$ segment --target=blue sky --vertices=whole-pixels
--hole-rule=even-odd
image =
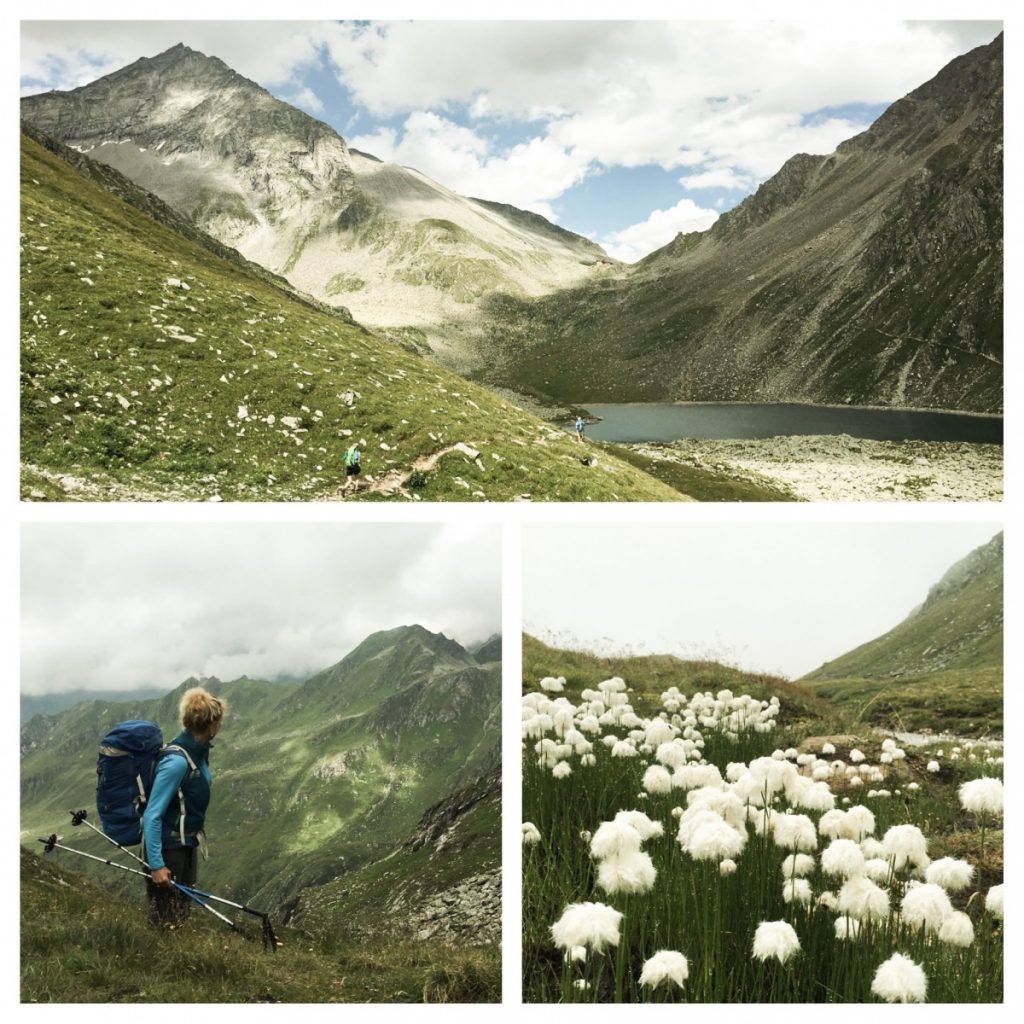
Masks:
[[[512,203],[597,240],[615,257],[633,262],[683,231],[706,229],[798,152],[829,153],[843,140],[865,129],[890,103],[930,78],[959,53],[991,40],[1001,28],[996,22],[850,21],[501,22],[475,21],[313,22],[22,22],[22,93],[80,86],[142,56],[152,56],[179,42],[213,56],[307,112],[331,124],[350,144],[388,160],[410,165],[461,194]]]

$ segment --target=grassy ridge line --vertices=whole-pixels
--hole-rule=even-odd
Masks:
[[[487,1002],[500,1000],[500,954],[495,947],[460,948],[440,942],[414,943],[381,936],[348,946],[274,925],[283,946],[275,956],[264,952],[258,941],[246,942],[197,907],[179,933],[164,933],[149,924],[141,907],[121,902],[104,889],[23,848],[21,855],[21,1002],[219,1002],[254,1003],[344,1002]]]
[[[363,445],[365,477],[412,473],[416,462],[454,443],[465,442],[480,452],[479,460],[455,451],[415,478],[409,491],[363,496],[458,500],[679,500],[681,494],[613,456],[602,455],[597,466],[583,466],[574,440],[487,391],[289,296],[138,212],[23,135],[22,140],[22,426],[23,496],[36,499],[107,500],[328,500],[340,496],[342,452],[352,438]]]
[[[929,670],[1002,668],[1003,659],[1003,575],[1002,538],[1001,534],[952,567],[923,604],[888,632],[823,665],[807,676],[807,681],[860,677],[899,677],[911,674],[920,675]]]
[[[524,693],[535,689],[543,676],[565,676],[568,689],[575,691],[593,687],[614,675],[623,678],[631,688],[630,701],[640,714],[650,714],[660,709],[660,693],[674,685],[687,694],[708,690],[715,692],[724,689],[747,693],[762,700],[775,695],[785,702],[789,721],[831,732],[839,731],[844,724],[841,711],[803,686],[774,676],[747,672],[711,661],[687,661],[668,655],[622,656],[599,656],[589,652],[552,647],[529,635],[523,634],[523,663]]]
[[[524,688],[531,689],[544,676],[565,676],[570,689],[592,687],[612,676],[621,676],[631,685],[633,704],[647,714],[658,704],[659,694],[673,684],[688,695],[695,691],[729,689],[765,699],[775,694],[785,701],[791,720],[798,720],[804,729],[817,729],[823,734],[863,731],[869,727],[910,731],[948,732],[967,737],[1003,735],[1003,673],[1002,666],[907,675],[898,679],[843,678],[820,680],[809,677],[795,682],[756,673],[748,673],[713,662],[685,661],[667,655],[602,657],[587,652],[554,648],[524,633],[523,642]]]

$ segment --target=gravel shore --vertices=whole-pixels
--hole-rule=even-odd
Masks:
[[[1003,496],[1003,448],[999,445],[917,441],[895,442],[854,438],[847,435],[781,436],[763,439],[725,440],[682,440],[668,444],[635,444],[626,446],[650,457],[718,471],[752,482],[769,483],[788,489],[796,498],[809,501],[1001,501]]]

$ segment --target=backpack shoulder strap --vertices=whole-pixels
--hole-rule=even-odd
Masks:
[[[169,744],[162,747],[161,755],[170,752],[181,754],[186,760],[192,773],[198,769],[187,750],[182,746],[173,744]]]
[[[183,788],[179,786],[178,790],[179,812],[179,829],[178,833],[181,844],[185,846],[186,828],[186,806]],[[189,769],[187,775],[197,771],[195,763],[185,748],[174,744],[168,744],[161,750],[161,756],[168,753],[181,754],[185,759]]]

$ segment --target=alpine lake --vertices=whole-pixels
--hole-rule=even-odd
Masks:
[[[685,439],[748,439],[808,435],[841,435],[885,441],[928,441],[1003,444],[1003,417],[952,412],[788,404],[699,403],[583,404],[588,416],[598,422],[587,422],[586,434],[596,440],[624,443],[669,442]]]

